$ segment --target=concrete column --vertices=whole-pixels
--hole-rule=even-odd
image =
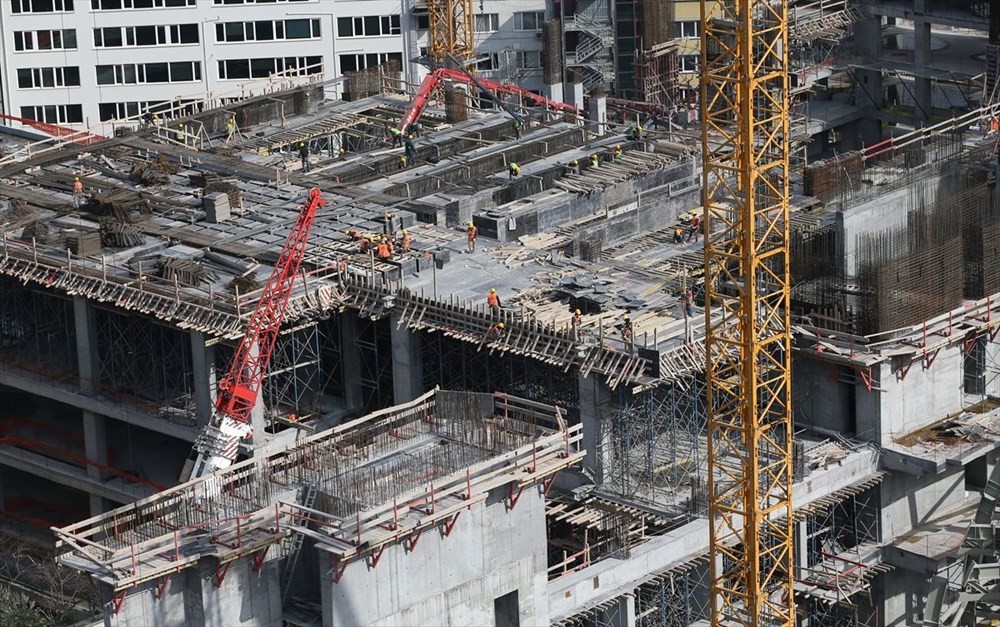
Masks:
[[[263,380],[261,383],[261,389],[258,394],[255,405],[252,409],[250,421],[254,433],[252,441],[255,446],[259,445],[266,441],[266,429],[268,425],[264,415],[263,384]],[[259,345],[255,344],[252,349],[252,354],[256,357],[259,352]]]
[[[421,373],[419,349],[419,336],[404,326],[400,326],[394,316],[391,324],[392,361],[393,377],[394,403],[399,404],[407,402],[419,396],[421,392]]]
[[[854,94],[854,102],[861,110],[874,111],[882,109],[883,95],[881,71],[870,69],[856,69],[857,81]],[[858,21],[855,25],[855,37],[859,54],[867,65],[871,65],[879,61],[882,53],[881,19],[876,16]],[[859,125],[862,145],[870,145],[882,140],[881,122],[874,116],[862,116]]]
[[[86,299],[78,296],[73,298],[76,344],[78,360],[79,384],[82,392],[89,395],[94,395],[99,388],[99,369],[98,354],[92,307]]]
[[[930,116],[932,108],[931,83],[930,79],[923,76],[931,62],[931,24],[923,20],[920,16],[924,15],[926,8],[926,0],[914,0],[914,64],[916,73],[914,95],[916,102],[914,113],[919,119],[926,122]]]
[[[108,461],[107,452],[107,442],[106,417],[89,411],[82,411],[85,453],[87,459],[98,464],[106,465]],[[103,499],[99,496],[90,493],[89,497],[90,505],[90,515],[95,516],[101,514],[105,511]],[[98,481],[102,481],[109,475],[102,468],[88,464],[87,473],[89,477]]]
[[[606,133],[607,111],[607,104],[605,95],[592,95],[589,102],[589,114],[590,128],[595,135],[602,136]]]
[[[362,389],[360,373],[360,358],[355,340],[358,332],[357,317],[352,313],[346,312],[340,315],[340,344],[342,373],[346,407],[350,410],[360,411],[362,407]]]
[[[206,346],[204,334],[193,330],[190,334],[193,367],[194,387],[194,394],[197,414],[198,424],[204,426],[211,420],[214,409],[214,398],[216,390],[215,346]]]
[[[584,465],[593,475],[595,482],[600,483],[604,482],[606,469],[612,462],[612,454],[606,441],[606,434],[609,430],[604,413],[608,410],[610,403],[610,389],[593,375],[586,377],[578,377],[580,413],[583,430],[583,438],[582,443],[586,451]]]
[[[565,102],[579,109],[582,109],[584,105],[584,89],[583,84],[579,82],[573,83],[572,82],[567,84],[565,94],[566,98]]]
[[[564,91],[562,82],[549,85],[545,85],[543,89],[544,96],[551,100],[560,102],[563,101],[563,95]]]

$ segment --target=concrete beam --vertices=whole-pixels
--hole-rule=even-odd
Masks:
[[[216,389],[215,346],[206,346],[205,334],[193,330],[190,334],[193,368],[194,394],[199,425],[205,425],[209,423],[214,411],[214,397]]]
[[[99,364],[94,329],[93,311],[87,299],[77,296],[73,300],[75,332],[79,374],[81,390],[88,394],[93,394],[98,390]]]
[[[4,446],[0,448],[0,464],[16,469],[83,492],[99,499],[107,499],[120,504],[126,504],[138,499],[149,497],[158,491],[151,486],[126,483],[119,479],[104,481],[92,478],[82,468],[22,449]]]
[[[38,379],[37,375],[26,375],[14,368],[4,367],[0,369],[0,384],[75,407],[85,411],[89,411],[189,442],[193,442],[200,431],[194,427],[189,427],[172,423],[136,409],[124,409],[123,405],[99,396],[95,397],[83,394],[74,386],[69,386],[55,381]]]
[[[400,404],[408,402],[416,398],[422,393],[421,378],[421,370],[419,346],[420,336],[399,324],[395,316],[390,322],[390,329],[392,349],[392,362],[394,402]]]
[[[917,477],[940,474],[944,469],[945,465],[944,461],[922,458],[889,448],[884,448],[881,458],[881,464],[884,469],[907,474]]]
[[[872,2],[865,4],[864,13],[870,15],[878,15],[898,19],[914,21],[919,19],[928,23],[964,29],[977,30],[985,32],[989,30],[989,18],[975,16],[970,13],[934,5],[933,1],[921,11],[917,9],[917,5],[913,1],[897,0],[891,0],[884,2]]]

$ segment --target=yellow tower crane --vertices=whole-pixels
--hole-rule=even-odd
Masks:
[[[713,234],[706,243],[706,296],[708,393],[707,391],[710,481],[712,625],[790,626],[794,623],[791,441],[788,241],[789,136],[787,0],[701,0],[704,200],[706,226]]]
[[[472,59],[475,53],[473,19],[474,11],[472,0],[428,0],[429,34],[429,55],[435,67],[449,67],[449,69],[461,69],[452,66],[455,59],[463,62]]]

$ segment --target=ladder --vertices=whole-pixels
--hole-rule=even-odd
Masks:
[[[288,551],[287,559],[284,571],[281,596],[283,605],[287,603],[300,552],[304,541],[304,535],[300,533],[293,533],[291,537],[291,545]],[[305,508],[313,508],[317,495],[317,490],[315,485],[311,483],[307,483],[302,488],[302,493],[300,498],[300,502]]]

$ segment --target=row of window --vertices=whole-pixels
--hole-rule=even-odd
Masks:
[[[684,55],[680,57],[679,71],[684,72],[697,72],[700,68],[700,55]]]
[[[80,86],[80,74],[79,67],[49,67],[47,68],[19,68],[17,72],[18,86],[21,89],[44,88]]]
[[[74,11],[74,0],[9,0],[11,5],[11,10],[13,14],[28,13],[44,13]]]
[[[253,4],[271,4],[277,2],[308,2],[313,0],[214,0],[214,5],[230,5]]]
[[[296,75],[317,74],[322,72],[322,56],[311,56],[309,57],[261,58],[249,59],[231,59],[218,61],[219,79],[234,79],[265,78],[275,73],[284,72],[288,75]]]
[[[100,48],[126,47],[189,44],[196,44],[200,42],[199,24],[181,24],[166,26],[135,26],[94,28],[94,39],[95,47]]]
[[[679,21],[675,23],[675,37],[680,38],[695,38],[700,37],[701,27],[700,20],[691,20],[689,21]]]
[[[196,6],[197,0],[91,0],[91,9],[97,11],[161,8],[192,7]],[[12,13],[38,13],[69,12],[74,11],[74,0],[8,0],[11,5]],[[265,4],[279,2],[308,2],[312,0],[214,0],[214,5]]]
[[[367,37],[393,35],[399,35],[401,31],[400,16],[396,15],[382,16],[344,17],[338,18],[338,35],[345,38],[352,37]]]
[[[513,18],[514,30],[519,31],[536,31],[541,30],[545,17],[545,13],[541,11],[535,12],[515,12]],[[473,25],[475,33],[488,33],[495,32],[500,30],[500,25],[499,14],[495,13],[483,13],[474,15],[474,21]]]
[[[14,31],[14,46],[16,51],[31,50],[55,50],[60,49],[73,50],[77,49],[76,31],[72,29],[62,30]]]
[[[162,8],[187,7],[196,5],[196,0],[91,0],[91,8],[94,10],[118,10],[129,9]]]
[[[351,54],[339,55],[340,64],[342,73],[347,72],[356,72],[379,66],[394,61],[402,65],[402,53],[370,53],[368,54]]]
[[[517,67],[521,69],[537,69],[541,68],[541,51],[516,51],[515,59]],[[488,71],[501,69],[500,54],[495,52],[493,53],[484,53],[488,56],[477,61],[476,69],[480,71]]]
[[[167,62],[135,64],[97,65],[97,85],[121,85],[134,84],[191,82],[201,80],[201,63],[196,61]]]
[[[78,104],[69,104],[65,105],[25,106],[20,108],[20,116],[24,118],[40,121],[53,124],[71,124],[83,122],[83,114],[82,105]]]
[[[287,20],[220,23],[216,25],[217,42],[269,41],[280,40],[316,39],[321,37],[320,19],[295,19]]]

